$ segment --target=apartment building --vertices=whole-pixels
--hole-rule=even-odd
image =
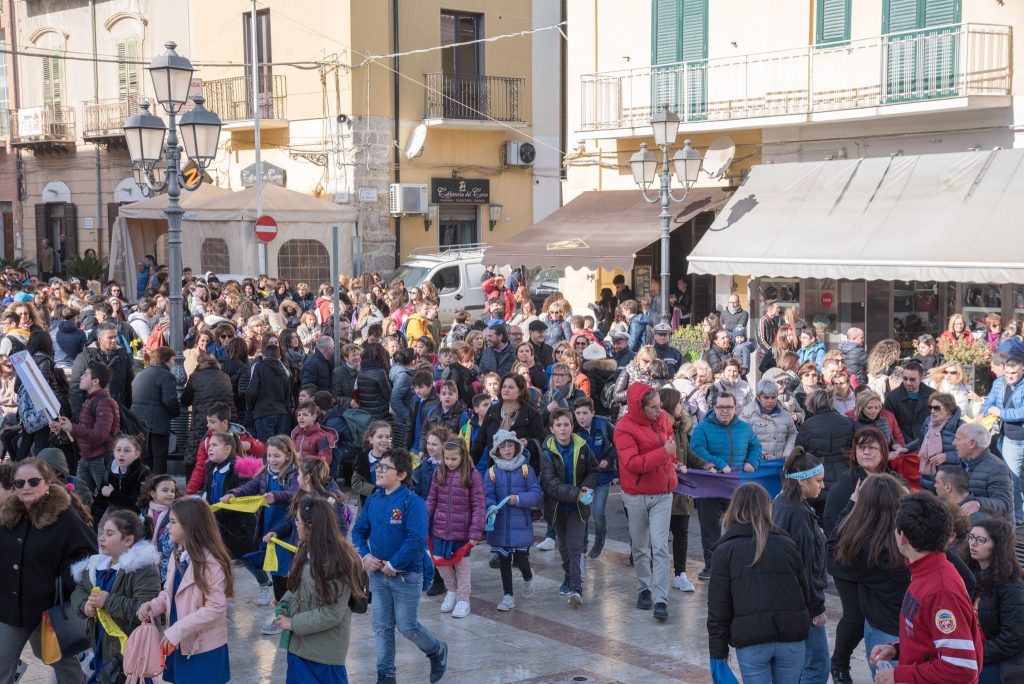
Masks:
[[[10,144],[10,110],[15,107],[15,72],[12,66],[12,56],[8,53],[12,49],[11,0],[0,0],[0,255],[4,258],[13,258],[20,247],[20,230],[16,230],[16,222],[20,223],[20,201],[17,177],[17,156]]]
[[[862,159],[912,158],[919,167],[940,165],[935,155],[979,154],[1023,146],[1018,130],[1022,113],[1019,31],[1024,25],[1024,8],[1015,2],[946,0],[790,0],[769,3],[746,0],[657,0],[631,4],[629,13],[612,3],[571,4],[568,81],[580,96],[569,100],[570,153],[566,198],[594,191],[636,190],[626,162],[644,141],[653,147],[649,117],[665,104],[681,119],[678,143],[689,137],[702,152],[725,135],[735,147],[735,158],[723,180],[702,179],[697,187],[716,183],[734,191],[748,177],[826,177],[841,190]],[[737,291],[756,315],[759,300],[769,296],[798,307],[809,324],[818,315],[825,335],[837,335],[851,325],[868,326],[869,340],[894,335],[908,343],[919,333],[942,331],[949,313],[965,309],[974,321],[993,311],[1007,317],[1024,315],[1024,291],[1010,282],[970,282],[969,278],[1004,278],[989,271],[968,268],[936,269],[932,280],[913,279],[914,245],[929,239],[926,226],[908,225],[879,234],[911,267],[844,270],[821,249],[805,260],[833,264],[806,278],[809,270],[779,264],[785,254],[744,254],[750,233],[721,230],[729,221],[711,211],[686,218],[672,231],[672,279],[688,278],[697,320]],[[856,259],[860,245],[847,239],[856,233],[856,225],[844,235],[830,236],[828,217],[817,217],[819,231],[808,235],[848,249],[847,259]],[[966,185],[950,189],[947,175],[935,170],[936,196],[966,192],[977,178],[965,171]],[[770,205],[762,191],[758,209],[744,219],[752,231]],[[640,255],[641,274],[657,273],[657,259]],[[786,235],[786,220],[761,224],[763,231]],[[710,251],[734,253],[732,264],[712,263]],[[726,212],[750,192],[738,192],[724,208]],[[800,219],[800,206],[791,205],[789,220]],[[778,249],[800,250],[781,239]]]

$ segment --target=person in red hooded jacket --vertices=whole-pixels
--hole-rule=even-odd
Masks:
[[[493,300],[497,300],[502,302],[505,308],[505,312],[504,317],[506,321],[510,320],[516,311],[516,304],[513,293],[505,285],[505,278],[500,274],[488,279],[482,283],[481,287],[489,302]]]
[[[643,610],[654,608],[654,617],[661,621],[668,620],[667,602],[672,555],[669,540],[669,530],[672,507],[672,494],[678,483],[675,439],[670,418],[662,409],[659,393],[647,384],[638,381],[627,389],[627,411],[616,425],[613,440],[619,455],[619,472],[624,504],[627,511],[632,554],[638,582],[637,608]]]

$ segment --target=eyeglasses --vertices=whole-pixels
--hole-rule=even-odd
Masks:
[[[232,339],[234,336],[230,334],[223,334],[219,336],[221,340],[222,339]]]
[[[727,406],[719,406],[715,405],[714,410],[719,411],[734,411],[736,407],[731,405]]]
[[[15,489],[22,489],[26,487],[35,488],[44,480],[40,477],[32,477],[34,478],[22,479],[15,479],[13,482]]]
[[[395,466],[378,462],[374,467],[375,470],[382,473],[386,473],[390,470],[395,470]]]
[[[943,371],[945,375],[959,375],[959,371],[958,371],[954,369],[946,369]]]
[[[667,332],[656,332],[653,334],[657,337],[658,336],[667,336],[670,334]]]
[[[989,540],[989,538],[968,533],[966,538],[969,543],[975,544],[982,545],[986,544]]]
[[[643,408],[646,410],[651,411],[660,410],[662,406],[663,405],[659,402],[658,404],[654,405],[648,405]]]
[[[579,347],[586,347],[588,343],[585,341],[578,341],[574,343],[574,346]]]
[[[930,404],[929,409],[932,413],[940,411],[944,408],[940,405],[931,405]]]

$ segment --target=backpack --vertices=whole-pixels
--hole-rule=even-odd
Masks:
[[[528,481],[529,465],[525,463],[521,465],[522,474],[524,481]],[[496,477],[494,465],[487,469],[488,476],[492,483],[496,482]]]
[[[373,415],[362,409],[354,408],[350,408],[342,412],[342,416],[346,423],[351,433],[354,444],[362,444],[364,440],[367,429],[374,420]]]
[[[147,678],[155,679],[162,674],[164,667],[164,659],[160,649],[161,635],[159,630],[153,622],[141,623],[128,637],[124,647],[123,668],[127,684],[139,684]]]
[[[169,323],[157,323],[152,330],[144,345],[144,351],[151,352],[160,347],[165,345],[164,333],[169,327]]]

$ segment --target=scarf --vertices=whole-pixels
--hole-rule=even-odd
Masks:
[[[921,475],[934,476],[936,471],[936,467],[930,463],[929,458],[934,455],[943,453],[943,449],[941,433],[944,426],[949,419],[949,417],[940,422],[931,421],[924,437],[919,451],[920,465],[920,471]]]

